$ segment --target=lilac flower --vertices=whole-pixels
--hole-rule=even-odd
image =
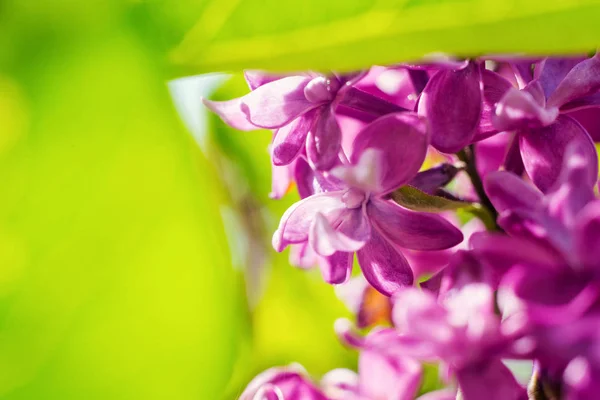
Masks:
[[[473,238],[472,243],[478,256],[490,267],[503,273],[498,292],[499,302],[505,314],[511,321],[511,330],[525,336],[526,345],[523,349],[523,355],[537,360],[543,374],[539,379],[560,389],[565,399],[596,399],[600,377],[600,337],[598,333],[600,318],[600,201],[595,199],[593,188],[596,177],[590,176],[589,159],[587,153],[576,143],[570,145],[565,152],[564,164],[557,182],[546,195],[508,172],[491,173],[486,182],[486,190],[492,202],[500,212],[498,223],[512,236],[481,234]]]
[[[494,294],[491,287],[482,283],[470,283],[438,300],[432,292],[406,287],[396,292],[394,299],[393,320],[399,335],[396,340],[403,346],[403,354],[412,356],[425,361],[441,361],[448,375],[456,377],[463,399],[468,400],[491,399],[506,400],[527,398],[524,388],[519,385],[510,371],[502,362],[501,357],[512,354],[511,347],[515,338],[504,333],[499,318],[494,312]]]
[[[535,78],[520,90],[510,87],[506,91],[496,106],[492,122],[497,129],[507,131],[514,130],[518,137],[518,143],[525,169],[536,185],[544,192],[550,189],[558,177],[564,157],[564,151],[569,143],[576,142],[590,158],[596,158],[596,151],[588,132],[569,113],[581,109],[600,106],[600,54],[588,59],[547,59],[536,65]],[[589,163],[590,174],[597,175],[598,171],[596,163]]]
[[[438,150],[448,153],[455,153],[472,142],[478,130],[482,109],[481,68],[478,63],[471,61],[463,64],[457,68],[440,68],[431,78],[425,87],[420,97],[418,106],[419,114],[428,118],[431,129],[431,144]]]
[[[397,339],[399,335],[392,329],[373,330],[368,336],[363,338],[353,332],[349,321],[343,319],[336,321],[336,331],[344,343],[360,350],[358,369],[358,374],[343,369],[333,370],[322,379],[322,386],[331,400],[414,400],[419,386],[422,374],[422,367],[418,361],[406,355],[405,348]],[[438,390],[417,398],[417,400],[453,400],[457,397],[454,389]]]
[[[357,83],[356,87],[364,91],[373,95],[384,99],[391,103],[396,104],[406,109],[411,110],[415,109],[418,97],[424,86],[428,80],[428,71],[416,70],[404,67],[396,67],[388,68],[373,66],[367,75]],[[421,79],[416,83],[417,77]]]
[[[540,383],[556,388],[558,398],[577,400],[592,400],[597,399],[600,388],[600,329],[600,313],[596,312],[569,323],[550,326],[536,325],[529,330],[529,339],[532,343],[530,356],[537,360],[537,366],[542,375],[537,377]]]
[[[403,253],[408,260],[416,277],[422,278],[427,275],[431,276],[444,270],[449,264],[456,253],[468,250],[468,240],[475,232],[484,231],[484,225],[480,220],[475,218],[466,223],[461,229],[464,239],[462,242],[451,248],[443,250],[422,251],[408,250]],[[457,218],[450,218],[450,216],[442,215],[451,221]]]
[[[328,398],[311,382],[303,368],[295,363],[287,367],[272,368],[256,376],[248,385],[240,397],[240,400],[328,400]]]
[[[567,150],[562,172],[555,186],[545,195],[516,176],[507,172],[498,172],[490,174],[486,182],[486,190],[491,201],[499,212],[498,222],[511,237],[486,234],[473,237],[473,245],[485,260],[500,270],[505,271],[513,265],[519,265],[520,270],[529,265],[534,265],[524,274],[514,272],[514,277],[534,280],[522,283],[526,286],[534,283],[536,279],[544,279],[545,283],[539,290],[549,289],[553,286],[552,279],[557,279],[554,286],[565,288],[561,291],[564,295],[571,290],[583,290],[588,285],[590,278],[597,278],[600,270],[599,255],[595,251],[600,240],[600,231],[596,228],[600,221],[600,201],[595,200],[593,190],[597,177],[590,175],[589,163],[596,163],[596,160],[590,160],[586,151],[574,143]],[[556,318],[568,316],[554,311],[546,315]],[[548,299],[553,306],[563,303],[557,298]],[[542,294],[538,292],[538,301]],[[567,300],[571,297],[567,296],[562,300]]]
[[[376,117],[391,112],[402,111],[402,108],[352,87],[355,81],[361,78],[362,74],[346,76],[309,74],[283,77],[273,77],[258,73],[246,73],[246,78],[252,91],[244,97],[222,102],[204,100],[205,105],[220,116],[224,121],[236,129],[247,130],[264,128],[275,129],[272,152],[273,165],[285,165],[291,163],[305,149],[309,161],[315,169],[328,170],[336,163],[342,139],[341,131],[334,114],[339,104]]]
[[[334,168],[330,173],[332,190],[305,198],[286,211],[273,238],[273,244],[276,250],[281,251],[289,244],[309,242],[316,253],[330,260],[330,269],[324,272],[324,279],[330,283],[343,283],[349,278],[352,265],[352,254],[356,252],[364,275],[371,285],[383,293],[391,294],[400,286],[413,284],[413,274],[407,262],[396,246],[420,250],[442,249],[450,247],[463,240],[459,230],[439,216],[407,210],[387,199],[386,195],[409,181],[415,176],[425,157],[428,141],[425,123],[415,115],[407,113],[385,115],[367,126],[355,139],[351,164]]]

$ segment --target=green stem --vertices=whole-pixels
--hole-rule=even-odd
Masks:
[[[468,175],[479,199],[481,205],[489,214],[493,222],[493,230],[499,231],[503,230],[497,225],[497,218],[498,214],[496,210],[485,192],[481,178],[476,168],[476,160],[473,144],[456,153],[461,161],[465,163],[465,171]]]

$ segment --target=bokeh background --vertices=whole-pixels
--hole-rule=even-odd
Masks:
[[[229,99],[247,91],[239,72],[242,67],[266,67],[278,69],[353,68],[414,58],[439,50],[463,54],[505,51],[558,52],[589,50],[599,44],[598,1],[492,1],[488,0],[404,1],[346,0],[289,2],[274,0],[165,1],[161,0],[0,0],[0,399],[235,399],[252,376],[268,367],[297,361],[317,376],[335,367],[355,367],[356,355],[340,346],[331,329],[336,318],[350,315],[317,273],[290,268],[287,253],[275,254],[270,247],[270,237],[283,211],[297,198],[292,192],[282,201],[269,200],[270,168],[267,150],[271,132],[234,132],[201,110],[200,95]],[[213,71],[239,71],[232,75],[174,79]]]

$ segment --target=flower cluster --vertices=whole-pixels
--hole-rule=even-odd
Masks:
[[[273,198],[281,198],[294,182],[301,199],[286,211],[272,239],[276,252],[291,247],[290,262],[300,267],[318,266],[325,281],[336,286],[337,293],[357,315],[355,324],[342,319],[334,326],[342,342],[360,351],[358,372],[342,369],[331,371],[317,383],[298,365],[268,370],[254,379],[241,396],[242,400],[348,400],[449,399],[480,400],[560,399],[583,400],[600,398],[600,201],[597,197],[598,161],[594,140],[600,140],[600,54],[585,57],[530,59],[509,58],[430,61],[425,64],[405,64],[344,75],[311,73],[280,76],[254,71],[244,74],[252,92],[240,98],[222,102],[204,100],[206,105],[230,125],[241,130],[272,129]],[[446,388],[418,396],[424,365],[436,364]],[[531,360],[533,365],[528,387],[516,379],[506,360]],[[353,274],[355,255],[362,274]]]

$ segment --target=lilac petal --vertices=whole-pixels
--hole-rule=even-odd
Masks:
[[[309,133],[307,145],[307,154],[309,162],[316,170],[328,170],[333,167],[337,160],[341,147],[341,131],[339,125],[336,121],[333,106],[324,106],[318,111],[315,124],[312,131]]]
[[[433,194],[440,188],[451,182],[460,170],[452,164],[444,163],[427,170],[420,172],[407,184],[429,194]]]
[[[517,135],[513,135],[507,151],[505,157],[504,164],[505,170],[516,174],[517,175],[522,176],[524,172],[524,167],[519,146],[519,139]]]
[[[381,190],[380,194],[384,194],[394,190],[411,180],[417,173],[426,157],[429,138],[427,132],[426,123],[415,114],[406,112],[387,115],[376,120],[364,128],[356,137],[353,146],[351,161],[356,165],[365,149],[379,149],[382,153],[381,164],[381,180],[380,184]],[[410,146],[405,145],[410,142]]]
[[[535,76],[539,81],[543,88],[545,96],[548,99],[557,88],[562,81],[573,67],[584,59],[580,57],[572,57],[568,58],[548,58],[540,62],[535,69]]]
[[[470,244],[474,252],[484,261],[498,272],[504,272],[514,265],[526,263],[529,265],[537,266],[546,270],[558,269],[565,265],[565,261],[559,253],[553,248],[530,239],[521,237],[517,238],[499,234],[485,233],[476,233],[471,237]]]
[[[599,109],[600,105],[600,92],[592,95],[584,97],[576,98],[578,99],[573,100],[561,107],[561,112],[568,113],[579,110],[585,110],[591,108]]]
[[[282,251],[287,245],[291,244],[304,242],[308,240],[310,226],[317,213],[321,213],[327,217],[331,215],[335,217],[347,208],[342,200],[343,191],[336,192],[322,193],[311,196],[299,201],[286,210],[282,217],[278,228],[273,237],[273,246],[276,251]]]
[[[205,106],[215,113],[228,125],[236,129],[246,131],[260,129],[249,121],[245,113],[242,112],[241,105],[241,98],[225,101],[211,101],[203,98],[202,100]]]
[[[482,94],[480,84],[481,77],[480,68],[476,63],[471,62],[468,66],[463,69],[455,71],[449,70],[441,70],[433,75],[421,95],[418,108],[419,115],[427,117],[430,125],[432,145],[438,150],[448,153],[454,153],[471,143],[478,127],[482,108]]]
[[[569,144],[565,152],[564,163],[558,182],[551,192],[546,198],[546,208],[550,216],[555,218],[562,222],[564,226],[570,227],[581,210],[595,198],[594,191],[594,186],[597,180],[597,176],[589,166],[589,164],[596,165],[596,158],[590,159],[586,153],[586,149],[579,146],[577,142]]]
[[[342,183],[330,177],[326,178],[321,172],[312,169],[303,157],[298,157],[295,162],[294,177],[300,197],[305,198],[313,194],[336,191],[344,189],[345,187]]]
[[[333,168],[329,175],[339,179],[343,182],[350,188],[359,189],[358,193],[362,192],[366,193],[371,192],[378,193],[382,191],[381,182],[381,177],[383,166],[382,160],[383,156],[382,152],[372,148],[367,148],[360,156],[357,162],[351,165],[344,165]]]
[[[320,260],[319,265],[324,281],[331,284],[341,284],[347,282],[351,275],[353,260],[353,253],[337,252]]]
[[[414,91],[417,96],[421,93],[427,84],[429,80],[429,75],[427,71],[421,70],[407,69]]]
[[[272,368],[256,376],[248,385],[240,397],[240,400],[257,400],[255,399],[268,400],[327,400],[324,394],[323,395],[305,375],[306,373],[303,368],[297,365],[291,365],[287,367]],[[268,396],[266,397],[256,397],[260,394]]]
[[[420,359],[428,359],[442,357],[436,344],[443,343],[447,346],[454,335],[448,320],[448,311],[439,303],[437,298],[430,291],[422,291],[415,287],[406,287],[397,291],[393,298],[394,304],[392,316],[395,328],[407,337],[422,343],[414,348],[406,349],[413,355]]]
[[[520,303],[519,308],[530,322],[546,325],[555,325],[569,323],[577,320],[593,306],[597,303],[600,293],[598,283],[584,274],[576,274],[568,268],[562,268],[552,271],[539,269],[524,265],[518,265],[503,276],[498,294],[501,302],[505,303],[505,299],[513,296]]]
[[[499,212],[509,209],[516,209],[535,210],[541,207],[542,203],[543,195],[538,189],[527,183],[515,174],[504,171],[498,171],[488,174],[485,180],[485,190],[489,198],[496,209]]]
[[[451,291],[461,290],[467,286],[476,283],[484,283],[488,285],[493,289],[497,288],[500,276],[495,274],[481,262],[474,252],[459,249],[449,261],[447,266],[439,283],[438,294],[439,299],[445,299]],[[430,284],[431,287],[437,283],[435,281]]]
[[[548,105],[560,107],[573,100],[595,94],[600,90],[600,54],[597,54],[593,57],[585,60],[577,64],[571,69],[548,99]]]
[[[272,146],[272,160],[273,164],[278,166],[290,164],[300,153],[306,144],[306,138],[310,129],[313,125],[315,116],[314,112],[311,111],[293,120],[289,123],[276,131]]]
[[[586,155],[585,158],[590,161],[588,165],[590,176],[597,176],[598,170],[596,149],[591,139],[583,127],[576,121],[570,117],[562,115],[557,118],[556,122],[547,127],[522,131],[520,135],[520,148],[525,169],[536,186],[546,193],[553,185],[559,176],[564,159],[565,151],[569,143],[576,143]]]
[[[351,87],[346,90],[346,91],[340,103],[342,105],[377,117],[396,112],[408,111],[408,110],[384,99],[357,88]]]
[[[403,254],[407,259],[416,278],[421,278],[435,274],[446,267],[449,259],[453,253],[452,249],[425,251],[416,251],[405,249],[403,249]]]
[[[314,251],[311,247],[308,242],[295,244],[290,246],[290,254],[289,258],[290,264],[296,267],[303,269],[309,269],[317,265],[317,261],[318,257]]]
[[[413,250],[440,250],[452,247],[460,243],[463,239],[461,231],[445,219],[438,215],[430,213],[412,211],[404,208],[390,201],[378,199],[372,199],[367,206],[367,214],[375,228],[389,241],[401,247]]]
[[[578,255],[579,262],[585,267],[593,271],[597,274],[600,273],[600,200],[587,205],[579,214],[574,233],[575,249]]]
[[[409,265],[405,258],[389,243],[377,232],[374,229],[371,233],[371,238],[362,249],[357,252],[358,261],[364,276],[371,285],[380,292],[389,296],[403,286],[412,285],[413,281],[413,275]]]
[[[508,90],[512,88],[512,86],[510,82],[500,75],[494,72],[485,69],[482,70],[483,92],[483,100],[481,118],[479,122],[479,131],[476,136],[478,140],[491,136],[493,134],[498,132],[498,130],[493,124],[493,117],[495,114],[496,106]]]
[[[421,367],[420,363],[412,359],[405,357],[395,357],[384,352],[366,349],[362,351],[360,355],[358,368],[359,372],[359,383],[360,393],[367,398],[376,399],[413,400],[419,386],[421,378]]]
[[[505,160],[505,157],[507,153],[507,148],[510,144],[512,140],[512,134],[508,132],[501,132],[493,136],[478,142],[475,145],[475,156],[476,168],[483,180],[486,177],[488,173],[499,170]]]
[[[533,77],[532,64],[532,60],[524,60],[520,61],[511,61],[509,64],[514,73],[519,85],[519,87],[523,87],[533,80],[534,76]]]
[[[272,199],[281,199],[288,191],[292,183],[292,167],[288,165],[284,166],[278,166],[272,165],[272,187],[269,196]]]
[[[360,249],[368,239],[370,234],[370,229],[367,218],[364,215],[362,209],[346,209],[335,222],[342,220],[345,227],[342,233],[342,229],[335,230],[327,219],[320,213],[316,214],[310,228],[309,243],[316,253],[322,256],[330,256],[336,252],[340,251],[345,252],[353,252]]]
[[[320,382],[320,386],[330,399],[331,400],[359,399],[359,391],[358,387],[359,377],[357,373],[351,370],[344,368],[337,368],[326,373],[322,378]]]
[[[537,102],[532,94],[528,91],[511,88],[506,93],[497,105],[495,114],[492,118],[493,124],[499,131],[504,131],[534,127],[546,126],[554,122],[559,113],[558,108],[551,108],[547,109]]]
[[[276,80],[259,87],[241,98],[241,109],[251,123],[262,128],[279,128],[287,124],[294,119],[319,105],[308,101],[304,94],[304,88],[310,80],[310,78],[301,76],[292,76]]]
[[[572,117],[580,123],[588,133],[595,143],[600,142],[600,107],[595,107],[591,108],[580,109],[573,112],[569,112],[568,116]],[[598,97],[599,101],[598,105],[600,106],[600,94]]]
[[[483,364],[479,364],[462,369],[457,372],[457,378],[463,400],[479,400],[483,399],[492,400],[525,400],[528,398],[525,389],[518,383],[510,370],[499,359]]]

